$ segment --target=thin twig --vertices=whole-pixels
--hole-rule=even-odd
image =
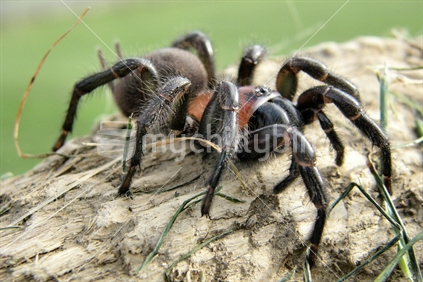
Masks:
[[[39,73],[48,56],[55,46],[67,35],[71,32],[82,19],[89,10],[91,8],[87,8],[81,15],[72,27],[59,37],[53,44],[45,54],[41,60],[28,85],[21,100],[17,113],[15,120],[14,135],[14,142],[16,150],[20,158],[45,158],[49,156],[55,153],[48,153],[37,155],[27,154],[22,152],[20,148],[18,139],[20,122],[23,110],[28,97],[30,92]]]

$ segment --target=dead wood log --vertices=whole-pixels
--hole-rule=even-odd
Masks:
[[[176,266],[171,273],[171,280],[199,281],[201,275],[207,281],[275,281],[287,276],[297,267],[294,280],[301,280],[301,270],[304,258],[304,247],[315,219],[315,210],[300,179],[279,195],[272,195],[272,186],[286,175],[289,164],[289,154],[253,166],[235,162],[245,187],[231,169],[226,169],[221,181],[222,193],[243,200],[243,203],[233,203],[219,197],[215,199],[211,214],[211,220],[200,216],[200,205],[192,206],[180,215],[171,229],[157,255],[138,276],[133,273],[154,248],[166,225],[183,201],[203,191],[214,162],[214,157],[193,153],[180,142],[180,149],[185,156],[159,150],[146,153],[141,172],[132,185],[133,198],[116,198],[116,188],[120,180],[121,166],[118,161],[98,155],[95,147],[85,146],[83,142],[91,142],[91,136],[69,141],[60,152],[73,157],[51,156],[25,174],[1,182],[0,202],[5,212],[0,216],[1,227],[14,226],[19,228],[0,230],[0,281],[50,280],[151,281],[163,281],[166,269],[181,256],[206,240],[235,226],[242,226],[250,219],[248,227],[239,229],[231,234],[204,247]],[[316,267],[311,270],[315,281],[334,281],[350,271],[393,237],[389,224],[358,191],[354,191],[348,198],[340,203],[330,216],[324,234]],[[359,86],[364,108],[374,119],[379,120],[379,83],[373,69],[382,67],[409,68],[423,65],[423,52],[422,39],[361,37],[346,43],[324,43],[299,53],[325,62],[331,70],[348,78]],[[418,145],[402,148],[397,147],[417,139],[414,123],[418,113],[399,98],[390,97],[388,133],[393,147],[394,167],[393,184],[395,201],[410,235],[415,235],[423,229],[423,185],[422,150]],[[366,165],[366,155],[373,150],[369,142],[333,107],[329,112],[347,149],[344,166],[338,168],[334,163],[334,156],[322,131],[316,123],[306,128],[306,135],[317,149],[319,167],[326,182],[332,203],[352,181],[359,183],[377,198],[375,182]],[[423,100],[422,84],[422,69],[411,71],[390,70],[389,89],[422,106]],[[272,86],[283,59],[269,59],[256,70],[256,83]],[[373,280],[396,252],[390,250],[355,275],[356,280]],[[300,91],[317,84],[303,75],[300,80]],[[419,261],[423,263],[423,242],[414,245]],[[233,74],[237,67],[229,67],[224,74]],[[396,271],[393,280],[401,279],[401,271]]]

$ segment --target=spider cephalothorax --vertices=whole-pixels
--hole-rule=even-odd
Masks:
[[[275,90],[262,86],[251,86],[253,73],[256,66],[263,58],[265,54],[264,48],[258,45],[247,48],[242,58],[236,83],[225,81],[216,82],[215,76],[213,50],[207,37],[199,32],[192,32],[174,41],[172,47],[158,50],[139,58],[123,59],[118,48],[120,61],[108,69],[102,58],[103,70],[80,81],[75,86],[60,137],[53,147],[54,151],[58,150],[63,144],[72,127],[79,99],[98,87],[108,83],[111,88],[117,104],[126,116],[134,115],[137,124],[135,153],[130,160],[130,167],[118,189],[119,195],[128,193],[134,173],[141,162],[144,137],[150,129],[159,129],[178,134],[195,132],[197,136],[214,141],[213,136],[219,136],[219,145],[222,150],[208,184],[207,191],[201,209],[202,215],[209,215],[212,200],[227,158],[237,157],[241,160],[256,160],[282,147],[290,147],[292,154],[291,163],[288,176],[274,186],[274,193],[280,193],[300,175],[303,180],[311,199],[317,210],[317,215],[314,228],[310,239],[311,247],[308,257],[309,264],[314,264],[327,215],[327,201],[324,190],[324,183],[316,165],[316,156],[313,148],[302,132],[304,126],[311,123],[317,119],[336,152],[336,164],[341,166],[344,156],[344,146],[334,130],[332,123],[323,111],[325,104],[332,103],[376,146],[380,148],[382,155],[382,171],[386,186],[391,192],[391,153],[388,139],[379,126],[363,111],[356,87],[347,80],[331,72],[320,62],[309,58],[293,57],[283,64],[277,76]],[[325,84],[307,90],[300,95],[296,104],[292,102],[297,90],[297,74],[300,70]],[[197,56],[193,55],[188,49],[195,49]],[[117,83],[112,83],[118,78]]]

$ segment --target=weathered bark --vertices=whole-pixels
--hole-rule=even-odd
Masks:
[[[186,280],[197,281],[201,275],[208,281],[274,281],[284,278],[297,267],[293,280],[301,280],[304,250],[316,213],[301,180],[296,181],[280,195],[272,195],[272,187],[285,176],[289,167],[289,154],[253,165],[234,162],[245,184],[245,189],[231,168],[226,169],[220,183],[222,193],[243,200],[243,203],[233,203],[219,197],[215,198],[211,212],[211,219],[200,216],[200,205],[191,206],[178,217],[154,260],[138,275],[133,274],[153,249],[165,227],[182,202],[204,190],[215,163],[215,157],[192,153],[187,148],[185,157],[169,152],[147,152],[143,158],[142,171],[132,184],[133,198],[116,198],[121,169],[119,162],[97,155],[95,147],[86,147],[82,142],[90,142],[90,137],[71,140],[60,152],[74,157],[51,156],[26,174],[8,179],[1,183],[0,205],[9,209],[0,217],[1,227],[12,225],[20,228],[0,231],[0,281],[52,280],[153,281],[164,281],[164,272],[174,261],[207,239],[255,218],[254,224],[211,243],[177,265],[170,276],[175,281]],[[350,271],[393,237],[389,224],[357,189],[338,205],[328,219],[319,253],[320,257],[312,271],[314,281],[334,281]],[[405,68],[423,65],[423,40],[385,39],[365,36],[343,44],[325,43],[299,53],[325,62],[331,70],[348,78],[358,85],[365,111],[378,121],[379,83],[372,68],[383,66]],[[417,115],[415,111],[398,99],[390,97],[388,133],[393,147],[394,169],[393,182],[394,198],[411,238],[423,229],[423,175],[421,146],[396,148],[417,138],[414,122]],[[327,111],[346,146],[345,164],[341,167],[334,165],[334,155],[318,123],[306,127],[306,135],[315,147],[318,157],[318,166],[326,182],[330,203],[337,199],[350,182],[358,182],[377,198],[375,182],[366,165],[366,155],[374,150],[366,139],[334,107],[328,106]],[[391,71],[389,89],[417,102],[422,107],[422,70],[409,71]],[[395,254],[395,250],[389,250],[355,276],[351,281],[373,280]],[[269,59],[257,68],[255,82],[272,86],[283,59]],[[318,83],[301,74],[300,91]],[[423,263],[423,243],[419,241],[414,247],[419,260]],[[396,282],[401,279],[401,271],[393,273]],[[236,67],[231,67],[225,72],[233,74]],[[171,187],[179,187],[167,192]]]

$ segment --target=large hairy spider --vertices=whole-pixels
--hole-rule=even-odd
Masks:
[[[105,84],[109,84],[117,104],[123,113],[129,117],[132,113],[136,118],[136,138],[135,153],[130,160],[130,166],[118,191],[119,195],[128,193],[133,176],[142,159],[143,138],[151,129],[171,132],[176,135],[194,131],[205,139],[210,139],[214,136],[220,136],[219,145],[222,150],[208,184],[207,192],[202,204],[201,213],[208,216],[215,190],[217,186],[227,158],[237,157],[241,160],[256,160],[282,147],[289,146],[292,152],[292,158],[288,176],[274,186],[274,193],[280,193],[300,175],[317,210],[317,216],[310,240],[311,246],[308,256],[309,263],[313,265],[317,258],[317,252],[327,215],[327,199],[325,195],[324,183],[317,167],[314,149],[303,134],[303,127],[317,119],[336,153],[336,165],[342,165],[344,155],[344,146],[335,131],[332,123],[323,111],[325,104],[332,103],[376,146],[380,148],[382,155],[382,171],[386,186],[391,192],[391,154],[388,138],[381,129],[363,110],[356,87],[347,80],[329,71],[321,62],[306,57],[292,57],[281,67],[276,80],[276,92],[264,86],[251,86],[252,75],[255,68],[265,55],[264,47],[256,45],[246,49],[242,58],[236,83],[225,81],[216,82],[215,75],[213,51],[209,40],[204,34],[195,31],[187,34],[174,41],[172,47],[158,50],[139,58],[123,59],[118,47],[119,62],[108,68],[102,58],[103,71],[84,78],[75,85],[60,137],[53,147],[54,152],[62,147],[69,132],[71,132],[79,101],[82,96]],[[299,96],[296,105],[292,102],[297,89],[297,74],[301,70],[313,78],[327,84],[308,89]],[[190,52],[190,49],[196,50],[197,56]],[[111,82],[120,77],[115,85]]]

